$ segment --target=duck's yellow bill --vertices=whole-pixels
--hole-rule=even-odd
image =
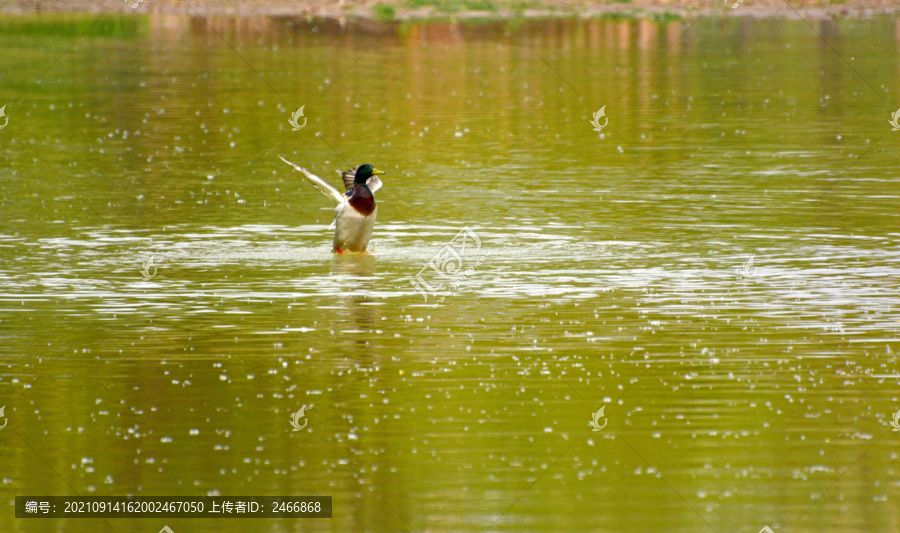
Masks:
[[[385,174],[387,172],[376,169],[373,168],[372,174],[374,175]]]

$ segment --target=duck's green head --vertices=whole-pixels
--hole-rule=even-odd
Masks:
[[[365,184],[367,180],[371,177],[375,175],[381,174],[385,174],[385,172],[376,169],[373,165],[369,164],[362,164],[357,170],[355,175],[354,184]]]

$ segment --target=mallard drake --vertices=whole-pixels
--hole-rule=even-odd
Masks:
[[[377,175],[386,173],[378,170],[370,164],[364,164],[341,173],[346,192],[343,194],[320,178],[314,175],[304,168],[288,161],[279,155],[280,159],[304,175],[308,180],[336,203],[335,212],[333,249],[336,253],[353,252],[365,253],[373,231],[377,210],[374,194],[383,185]]]

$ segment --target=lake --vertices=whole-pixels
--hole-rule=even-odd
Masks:
[[[18,532],[249,531],[555,531],[890,532],[900,530],[900,472],[894,422],[900,409],[900,180],[897,133],[888,122],[900,102],[900,22],[888,19],[820,21],[739,18],[374,22],[268,18],[57,16],[0,17],[0,84],[7,123],[0,138],[0,375],[2,482],[1,530]],[[22,495],[141,496],[332,496],[331,519],[244,518],[14,519],[13,499]],[[337,186],[339,170],[367,162],[386,171],[369,255],[333,254],[330,201],[276,156],[296,162]]]

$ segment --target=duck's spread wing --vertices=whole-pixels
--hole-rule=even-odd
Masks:
[[[304,168],[290,162],[279,155],[278,157],[283,161],[291,166],[305,176],[309,182],[310,182],[318,188],[327,196],[332,199],[335,203],[339,204],[345,200],[345,197],[336,189],[317,176],[314,175]]]
[[[357,168],[352,168],[344,172],[340,172],[343,182],[346,191],[350,191],[353,189],[354,185],[355,176]]]
[[[372,176],[367,180],[366,184],[370,190],[373,194],[382,187],[383,183],[377,176]]]

